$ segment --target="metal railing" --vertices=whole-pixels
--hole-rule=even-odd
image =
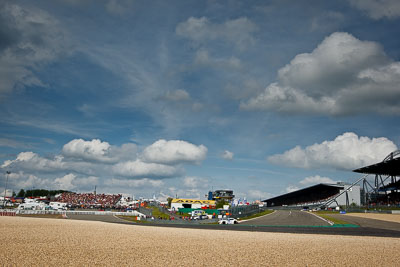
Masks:
[[[13,212],[17,214],[17,215],[21,214],[22,215],[65,215],[63,214],[70,215],[107,215],[128,216],[137,216],[144,217],[145,215],[139,212],[123,212],[101,211],[74,211],[46,210],[24,210],[20,209],[22,210],[0,210],[0,212]]]

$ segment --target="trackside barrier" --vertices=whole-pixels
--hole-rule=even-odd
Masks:
[[[14,210],[7,209],[3,209],[1,210],[0,211],[0,216],[16,216],[16,211]]]
[[[17,210],[13,212],[17,214],[36,215],[42,215],[44,214],[57,215],[103,215],[134,216],[145,217],[145,215],[141,213],[135,211],[133,212],[121,212],[101,211],[65,211],[45,210]]]

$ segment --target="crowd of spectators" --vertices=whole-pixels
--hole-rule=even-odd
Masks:
[[[371,201],[370,204],[372,206],[393,206],[400,207],[400,192],[393,192],[383,195],[378,196],[375,201]]]
[[[55,201],[61,202],[63,203],[67,203],[68,207],[71,208],[94,209],[92,208],[103,209],[110,209],[115,208],[119,200],[121,199],[122,195],[119,194],[115,195],[102,194],[86,193],[77,193],[65,192],[60,195],[56,197]]]

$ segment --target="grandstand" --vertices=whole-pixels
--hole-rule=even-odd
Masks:
[[[364,167],[354,170],[354,172],[361,173],[368,175],[374,175],[374,185],[371,185],[367,179],[362,180],[363,188],[365,193],[364,200],[367,205],[391,205],[400,206],[400,179],[397,178],[400,176],[400,150],[396,150],[388,155],[382,162]]]
[[[323,206],[327,207],[340,206],[347,206],[353,203],[358,206],[362,204],[371,205],[393,205],[400,206],[400,179],[397,178],[400,176],[400,149],[389,154],[382,162],[357,169],[354,172],[366,174],[351,185],[342,183],[334,184],[319,184],[265,200],[264,201],[268,207],[287,206]],[[374,186],[368,181],[368,175],[375,175],[374,182]],[[363,184],[360,187],[359,183]]]
[[[116,208],[117,204],[123,195],[119,195],[121,194],[113,195],[104,194],[84,193],[80,193],[64,192],[56,196],[55,201],[63,203],[67,203],[69,208],[78,208],[89,209],[98,208],[107,209]]]
[[[315,185],[279,196],[264,200],[263,201],[268,207],[287,206],[298,206],[302,207],[307,206],[319,206],[323,205],[329,200],[335,197],[338,197],[338,199],[330,204],[331,207],[343,205],[348,205],[354,203],[357,205],[360,205],[361,198],[360,197],[360,186],[353,186],[351,190],[348,189],[351,185],[340,182],[336,184],[323,184],[323,183]],[[343,193],[343,195],[339,195]]]

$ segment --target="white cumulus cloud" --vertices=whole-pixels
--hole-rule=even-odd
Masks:
[[[118,175],[125,177],[129,177],[133,178],[140,177],[154,177],[165,178],[177,176],[181,175],[182,171],[181,169],[176,167],[162,164],[154,163],[149,163],[143,162],[139,160],[130,161],[118,163],[113,166],[113,172]]]
[[[183,179],[183,184],[185,187],[192,188],[207,188],[208,186],[208,179],[199,177],[186,177],[184,178]]]
[[[286,190],[286,193],[290,193],[296,191],[300,189],[299,187],[293,185],[289,185],[285,190]]]
[[[398,85],[400,78],[400,62],[394,62],[388,58],[380,45],[374,42],[359,40],[350,34],[342,32],[336,32],[325,38],[322,43],[310,53],[299,54],[288,64],[278,71],[278,81],[267,86],[264,92],[241,103],[240,107],[245,110],[257,110],[276,111],[286,113],[308,113],[334,115],[349,115],[367,112],[390,114],[398,114],[400,110],[400,89]]]
[[[197,146],[188,142],[179,140],[172,140],[168,141],[161,139],[149,146],[144,149],[142,156],[145,161],[166,164],[193,163],[198,164],[206,158],[207,148],[203,145]]]
[[[233,152],[226,150],[221,154],[221,157],[226,160],[233,160],[234,154]]]
[[[73,183],[76,177],[76,175],[72,174],[67,174],[67,175],[55,179],[54,182],[57,187],[55,187],[64,190],[70,190],[76,187],[75,186]]]
[[[46,172],[53,171],[58,171],[66,169],[66,165],[63,161],[63,156],[57,156],[51,159],[44,158],[37,154],[33,152],[20,152],[15,160],[8,160],[3,163],[1,167],[4,168],[11,167],[15,169],[20,169],[42,171]]]
[[[349,132],[338,136],[332,141],[325,141],[320,144],[316,144],[302,148],[298,146],[283,153],[268,157],[268,161],[275,164],[293,167],[304,168],[308,169],[313,168],[326,168],[344,170],[351,170],[382,161],[387,155],[397,149],[397,146],[390,140],[384,137],[377,138],[359,137],[354,133]]]
[[[312,185],[322,183],[333,183],[337,182],[328,177],[322,177],[318,175],[315,176],[310,176],[305,178],[299,182],[302,185]]]
[[[89,160],[104,161],[110,161],[109,154],[110,146],[108,142],[103,142],[98,139],[94,139],[91,141],[85,141],[81,139],[75,139],[64,145],[62,151],[64,155],[71,157],[80,158]]]
[[[63,146],[62,153],[66,156],[73,158],[77,160],[84,160],[97,162],[110,163],[114,163],[121,159],[127,158],[128,159],[132,159],[136,158],[137,148],[135,144],[127,143],[129,144],[124,144],[120,147],[112,146],[107,142],[104,142],[98,139],[94,139],[90,141],[86,141],[82,139],[74,139]]]

